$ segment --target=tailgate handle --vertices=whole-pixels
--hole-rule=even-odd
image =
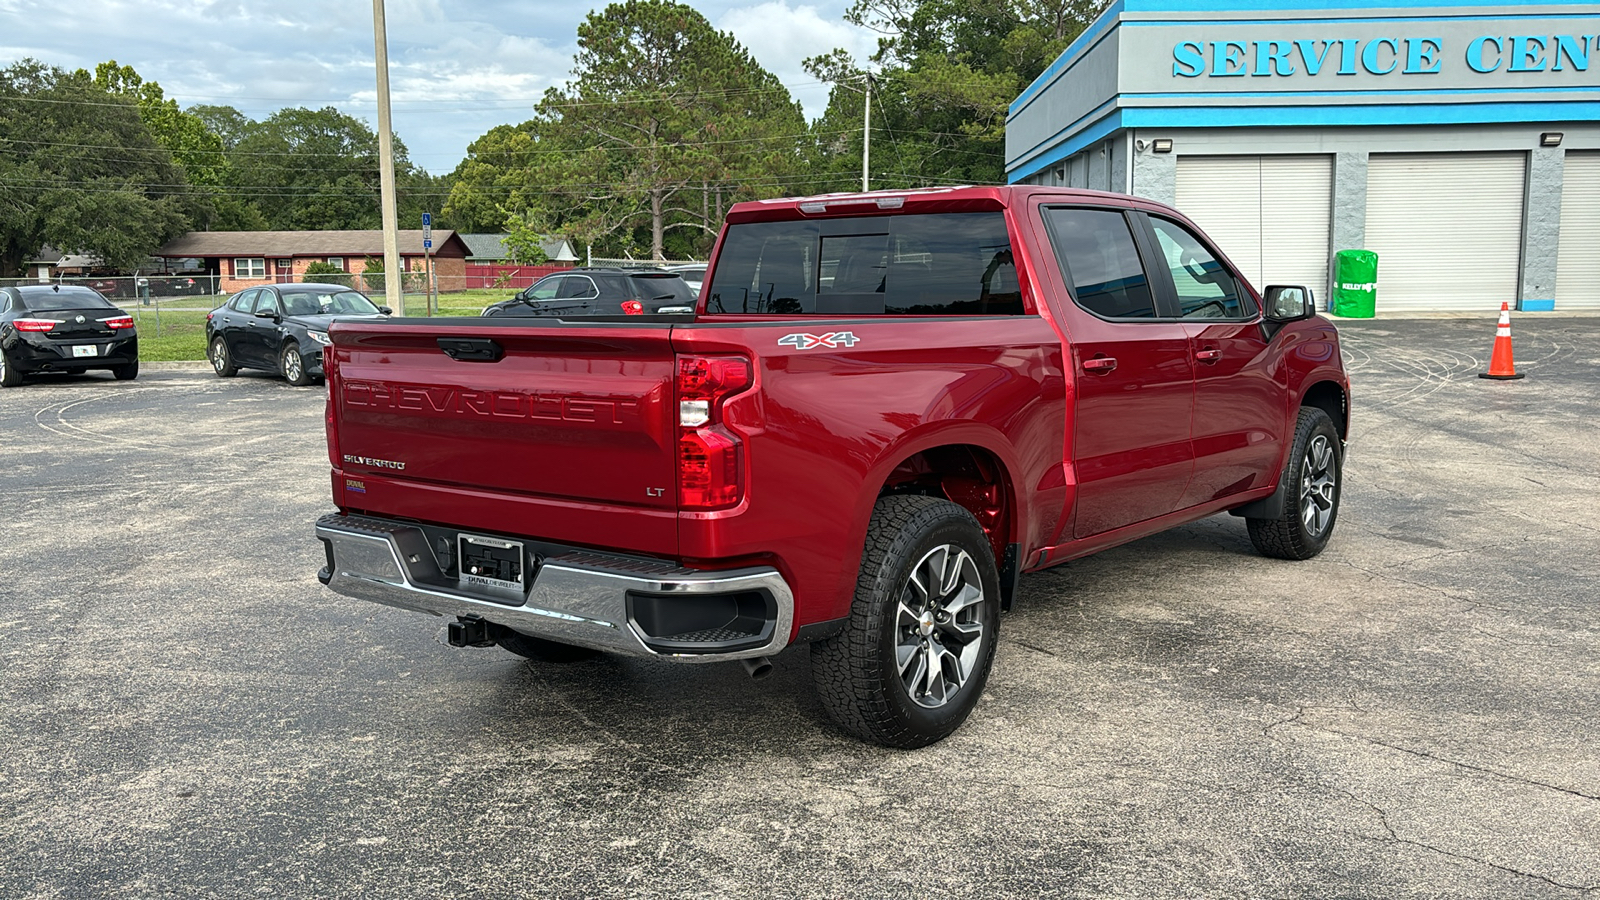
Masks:
[[[454,360],[468,362],[498,362],[504,355],[503,348],[493,340],[482,338],[437,338],[437,344],[444,353]]]

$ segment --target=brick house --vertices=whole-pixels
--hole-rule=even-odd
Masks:
[[[261,284],[301,281],[312,262],[325,262],[358,276],[364,272],[366,258],[384,259],[383,233],[379,230],[352,231],[306,231],[192,232],[163,246],[154,256],[164,260],[193,260],[195,270],[217,277],[219,293],[230,293]],[[432,256],[440,292],[460,290],[465,286],[467,246],[456,232],[450,230],[434,230]],[[404,271],[420,275],[426,270],[421,230],[402,230],[397,232]]]

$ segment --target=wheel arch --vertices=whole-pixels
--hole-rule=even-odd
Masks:
[[[1349,396],[1343,385],[1330,379],[1317,380],[1304,390],[1299,406],[1319,408],[1328,414],[1343,441],[1348,441],[1349,413]]]
[[[1020,575],[1020,536],[1025,509],[1024,500],[1016,488],[1017,464],[1008,445],[995,434],[984,434],[982,429],[939,430],[895,445],[875,468],[864,487],[877,487],[873,493],[862,492],[870,507],[883,497],[908,494],[941,497],[968,509],[988,537],[1000,578],[1002,609],[1011,609]]]

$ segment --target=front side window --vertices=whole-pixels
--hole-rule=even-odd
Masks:
[[[1122,212],[1115,210],[1076,208],[1048,208],[1044,211],[1057,256],[1064,273],[1071,284],[1077,304],[1095,315],[1107,318],[1155,319],[1156,314],[1153,295],[1128,223]]]
[[[266,311],[276,313],[279,311],[276,295],[270,290],[259,290],[253,312],[258,313]]]
[[[708,313],[824,314],[841,315],[1017,315],[1024,311],[1006,222],[1001,212],[890,215],[809,221],[738,224],[730,227],[706,293]]]
[[[234,274],[236,278],[244,279],[253,278],[266,278],[265,258],[235,258],[233,262]]]
[[[1171,272],[1182,316],[1186,318],[1237,318],[1248,314],[1238,283],[1222,264],[1205,247],[1196,236],[1180,225],[1169,220],[1152,217],[1151,221],[1164,263]]]

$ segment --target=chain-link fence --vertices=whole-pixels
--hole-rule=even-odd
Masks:
[[[75,285],[92,288],[111,300],[120,304],[157,302],[186,297],[216,297],[221,293],[219,277],[210,275],[146,275],[111,277],[62,277],[42,281],[37,278],[12,278],[0,279],[0,286],[15,286],[45,284]]]

